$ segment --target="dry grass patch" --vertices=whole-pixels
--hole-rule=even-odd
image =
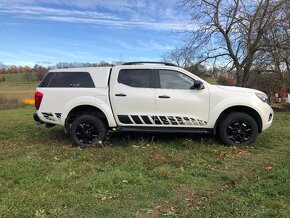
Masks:
[[[9,109],[16,108],[24,105],[23,104],[23,103],[18,100],[20,99],[16,98],[8,98],[4,96],[1,96],[0,94],[0,109]]]

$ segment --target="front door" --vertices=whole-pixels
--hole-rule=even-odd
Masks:
[[[171,70],[159,69],[159,87],[155,89],[156,103],[156,119],[159,119],[160,126],[175,127],[184,127],[205,128],[207,127],[209,111],[209,92],[207,86],[203,89],[199,90],[189,89],[194,83],[194,79],[188,75],[181,72]]]
[[[111,85],[112,89],[110,93],[111,100],[114,114],[118,125],[123,126],[144,126],[153,125],[154,121],[155,109],[155,93],[153,77],[154,69],[122,69],[118,72],[113,72],[111,81],[115,81]]]

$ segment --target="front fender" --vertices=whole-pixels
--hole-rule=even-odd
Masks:
[[[210,109],[209,125],[212,129],[215,126],[216,122],[221,114],[222,114],[222,112],[229,108],[237,106],[242,106],[250,108],[254,110],[261,116],[261,113],[259,105],[260,103],[254,97],[256,96],[248,96],[244,97],[238,96],[240,97],[232,97],[224,99],[222,99],[218,102],[211,104],[212,106]]]

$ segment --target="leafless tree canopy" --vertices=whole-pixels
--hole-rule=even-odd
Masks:
[[[290,43],[289,32],[290,12],[289,1],[285,0],[189,0],[182,0],[184,7],[190,10],[192,29],[188,35],[187,43],[185,47],[188,53],[192,54],[191,58],[196,60],[200,63],[211,60],[212,61],[217,60],[225,66],[235,70],[238,86],[246,86],[250,76],[251,69],[258,66],[263,70],[279,71],[281,76],[287,67],[289,73],[289,47]]]
[[[178,66],[185,68],[187,68],[191,66],[193,62],[192,59],[192,50],[188,48],[184,47],[185,48],[176,48],[173,50],[166,53],[162,56],[164,62],[170,62],[175,64]]]

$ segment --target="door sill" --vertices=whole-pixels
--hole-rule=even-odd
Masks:
[[[206,134],[211,134],[213,133],[213,129],[205,128],[196,128],[172,127],[147,127],[133,126],[129,126],[127,127],[120,127],[119,126],[118,131],[127,132],[148,132],[167,133],[189,133]]]

